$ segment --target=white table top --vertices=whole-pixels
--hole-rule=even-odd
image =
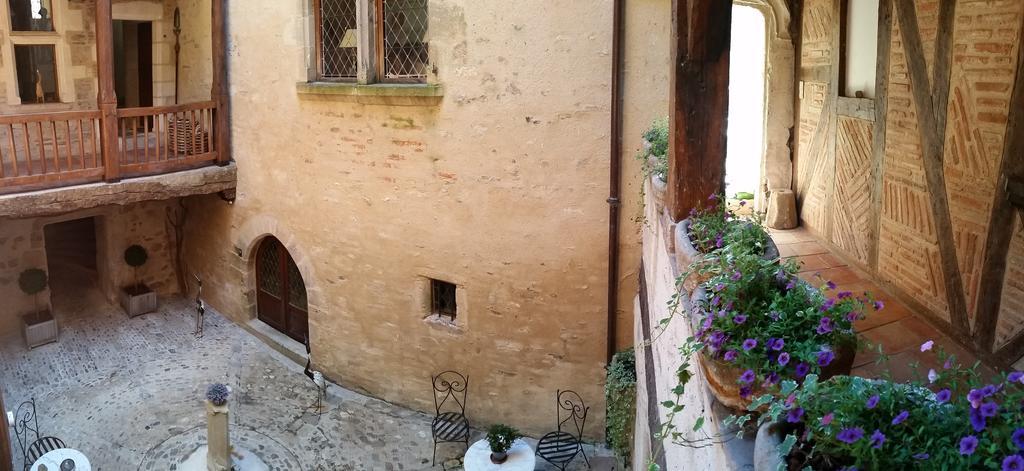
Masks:
[[[60,471],[60,466],[63,461],[67,459],[72,459],[75,463],[75,471],[91,471],[91,466],[85,455],[78,451],[73,449],[65,449],[53,450],[45,454],[36,461],[32,466],[30,471],[40,471],[40,464],[45,465],[47,471]]]
[[[492,463],[490,459],[491,450],[486,440],[480,440],[473,444],[466,453],[464,460],[464,470],[469,471],[534,471],[536,464],[535,451],[524,441],[520,439],[514,442],[508,453],[508,458],[506,462],[500,465]]]

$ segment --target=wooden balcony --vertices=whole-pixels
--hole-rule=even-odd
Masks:
[[[216,101],[180,105],[140,108],[116,109],[114,126],[104,126],[102,113],[98,110],[29,114],[0,117],[0,195],[121,179],[162,174],[228,162],[227,156],[218,153],[217,108]],[[104,134],[106,129],[113,129],[116,134],[108,139]],[[111,152],[103,152],[104,143],[110,142]]]

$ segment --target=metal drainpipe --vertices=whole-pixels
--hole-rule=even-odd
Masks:
[[[619,255],[619,217],[621,185],[621,179],[622,95],[621,83],[624,18],[624,0],[614,0],[613,9],[612,77],[611,86],[611,121],[610,158],[610,179],[608,203],[609,207],[609,236],[607,330],[607,361],[609,365],[616,350]]]

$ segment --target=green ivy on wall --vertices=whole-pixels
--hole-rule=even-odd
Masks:
[[[635,355],[633,350],[629,349],[615,354],[611,363],[608,368],[606,387],[607,416],[606,423],[606,436],[609,447],[622,459],[628,462],[633,448],[633,429],[635,413],[636,393],[636,376]]]

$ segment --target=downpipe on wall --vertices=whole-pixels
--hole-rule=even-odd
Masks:
[[[612,76],[611,83],[611,104],[610,175],[608,204],[609,208],[608,290],[607,323],[607,364],[610,364],[616,351],[619,261],[619,220],[621,187],[622,94],[621,84],[624,19],[623,13],[625,0],[613,0]]]

